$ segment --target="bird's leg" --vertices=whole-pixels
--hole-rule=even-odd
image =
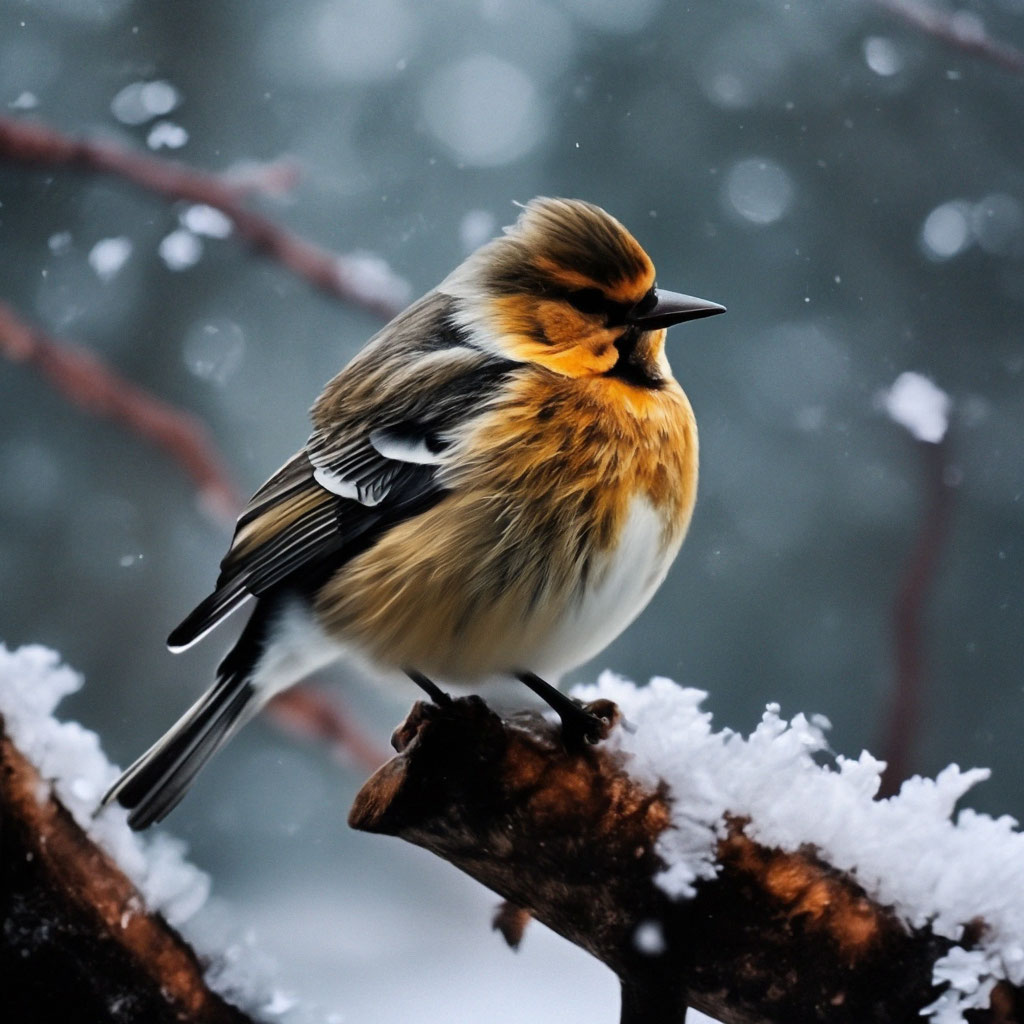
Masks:
[[[597,743],[604,739],[613,723],[612,719],[601,714],[591,705],[584,705],[565,694],[532,672],[519,672],[515,676],[550,706],[558,715],[561,721],[563,741],[568,748],[579,748],[585,743]],[[598,702],[603,707],[607,702]]]
[[[428,677],[415,669],[406,668],[405,673],[414,683],[426,693],[433,703],[441,707],[449,706],[452,702],[452,698],[442,690]]]

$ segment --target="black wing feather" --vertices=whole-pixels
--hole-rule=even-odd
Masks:
[[[233,542],[223,561],[215,589],[171,634],[167,642],[174,650],[189,646],[248,600],[284,587],[306,591],[315,588],[345,562],[370,547],[385,530],[431,507],[446,494],[438,475],[452,430],[479,412],[516,364],[470,348],[447,316],[452,299],[434,293],[412,308],[377,337],[388,345],[371,345],[329,385],[341,399],[341,422],[316,429],[307,444],[258,490],[238,520]],[[349,382],[362,397],[350,415],[344,385]],[[403,385],[377,395],[376,381],[400,378]],[[415,371],[421,358],[430,386],[417,389]],[[394,439],[398,447],[385,447],[386,455],[372,440],[381,434]],[[368,379],[374,382],[372,401],[365,399]],[[428,337],[422,331],[430,323],[436,328]],[[402,445],[409,446],[409,457],[401,456]],[[451,351],[450,368],[444,360]]]

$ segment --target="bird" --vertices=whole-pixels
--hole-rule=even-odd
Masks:
[[[126,807],[133,830],[159,822],[178,804],[202,767],[271,697],[346,654],[383,673],[404,673],[439,704],[451,699],[441,685],[478,687],[495,678],[516,678],[543,697],[560,716],[566,744],[596,739],[601,723],[550,681],[595,656],[633,621],[661,584],[688,530],[695,503],[698,472],[698,433],[692,406],[669,366],[664,347],[667,327],[726,311],[721,304],[657,288],[652,260],[628,230],[604,209],[582,200],[538,197],[523,205],[514,224],[470,255],[436,287],[393,319],[327,384],[312,408],[310,439],[253,496],[240,515],[214,588],[167,638],[172,652],[192,646],[244,605],[253,607],[238,640],[220,664],[212,685],[162,737],[124,772],[103,799]]]

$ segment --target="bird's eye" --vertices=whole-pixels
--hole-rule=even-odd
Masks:
[[[607,301],[599,288],[588,288],[570,292],[567,297],[567,301],[576,309],[586,314],[595,314],[607,312]]]
[[[653,285],[642,299],[631,309],[631,314],[636,315],[642,315],[649,312],[654,309],[658,302],[656,289]]]

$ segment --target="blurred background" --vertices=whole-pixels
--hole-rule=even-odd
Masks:
[[[909,746],[911,770],[933,774],[951,761],[995,769],[968,801],[983,810],[1023,815],[1024,495],[1024,153],[1022,76],[977,52],[987,40],[1024,47],[1024,0],[920,4],[949,18],[945,41],[871,0],[720,0],[705,4],[610,0],[350,0],[1,0],[0,110],[219,172],[289,156],[303,169],[295,187],[252,204],[316,243],[350,254],[401,303],[426,291],[537,194],[579,196],[605,206],[632,230],[654,259],[662,285],[725,303],[729,314],[673,331],[669,357],[699,416],[702,450],[701,490],[692,532],[668,580],[637,624],[575,678],[589,681],[605,666],[642,682],[655,673],[706,690],[718,725],[749,731],[768,702],[829,717],[836,752],[880,751],[895,677],[893,603],[927,503],[922,446],[882,412],[880,395],[907,369],[928,375],[954,402],[944,470],[953,515],[924,608],[925,694]],[[391,840],[348,833],[344,816],[366,772],[258,721],[227,749],[166,826],[189,842],[240,938],[268,956],[284,993],[278,1017],[315,1004],[323,1020],[613,1020],[617,986],[608,971],[537,926],[514,957],[488,929],[494,897],[427,855]],[[110,178],[0,163],[0,297],[30,322],[92,348],[126,377],[202,419],[246,494],[305,441],[312,398],[381,324],[373,315],[331,299],[224,233],[221,221]],[[179,658],[165,652],[164,637],[211,585],[230,530],[204,510],[182,469],[145,441],[73,407],[32,369],[7,362],[0,370],[0,641],[53,645],[88,681],[63,711],[99,732],[112,760],[131,761],[204,689],[229,637],[218,635]],[[379,693],[341,667],[331,678],[368,733],[383,744],[416,693]]]

